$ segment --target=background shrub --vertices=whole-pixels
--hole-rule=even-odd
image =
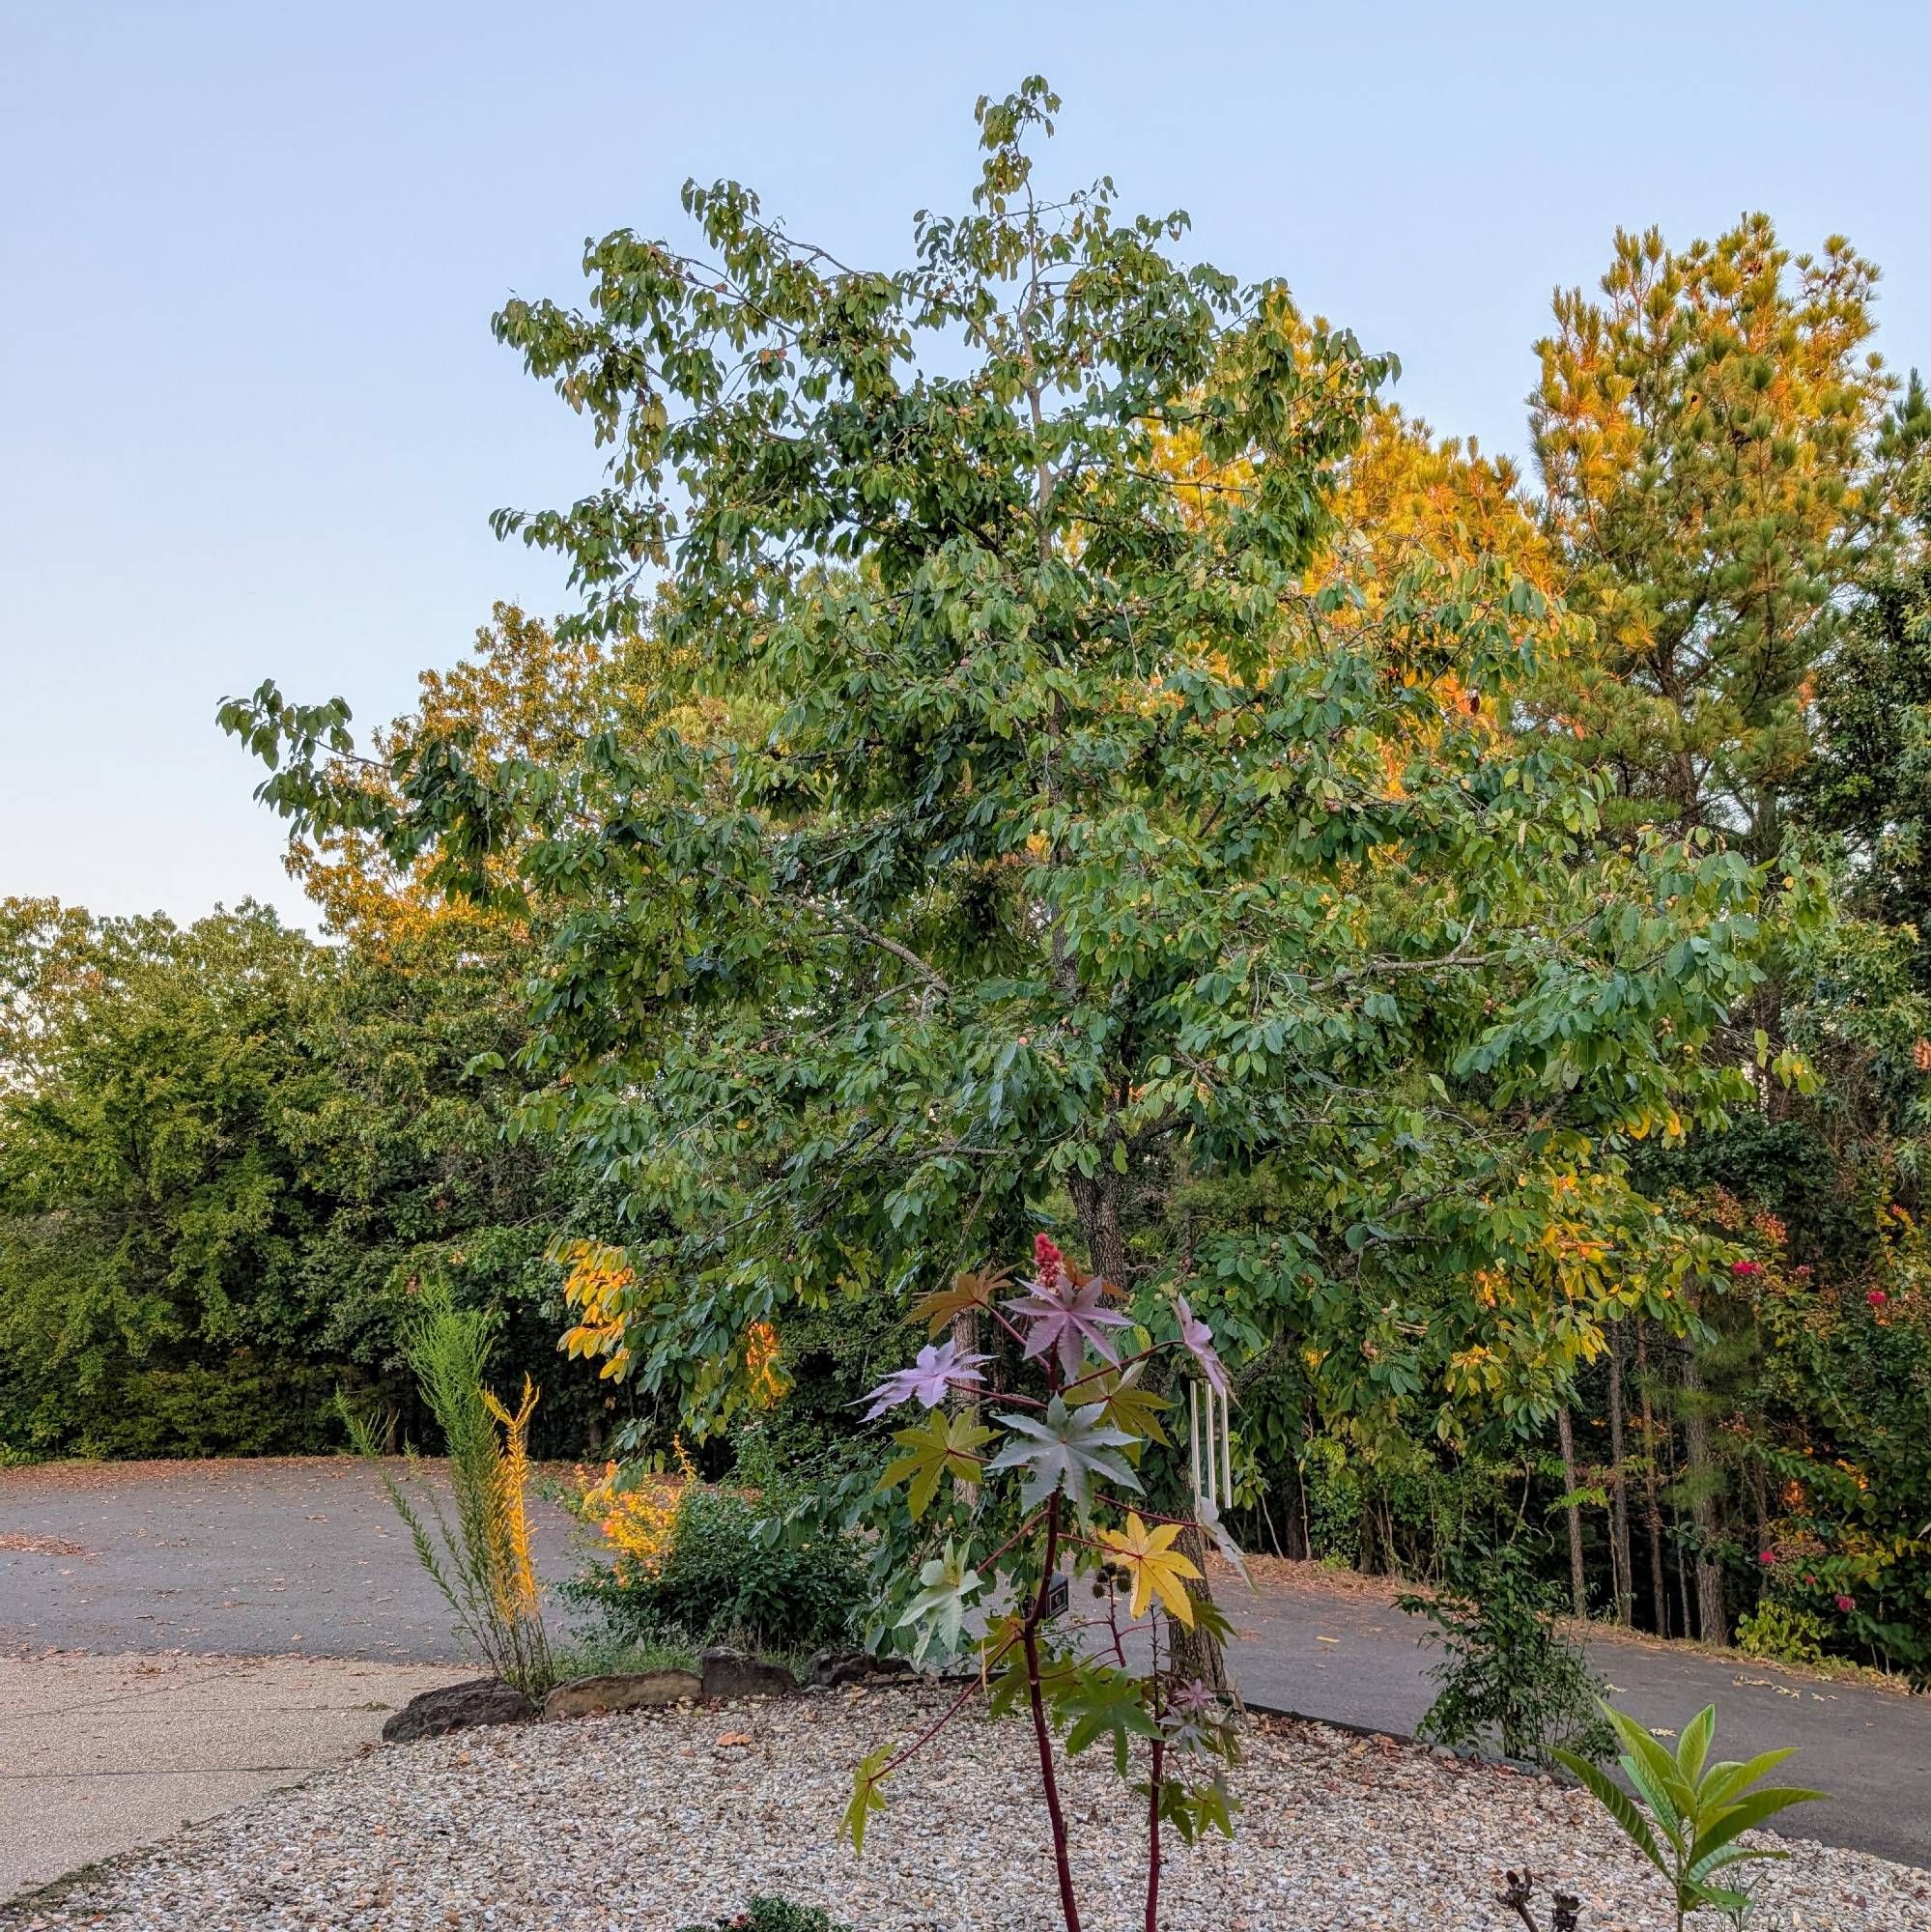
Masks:
[[[1406,1595],[1397,1600],[1404,1610],[1424,1615],[1440,1628],[1443,1656],[1433,1673],[1442,1690],[1416,1728],[1423,1740],[1452,1747],[1498,1747],[1504,1755],[1549,1765],[1558,1747],[1593,1761],[1609,1755],[1614,1739],[1599,1714],[1598,1699],[1607,1688],[1554,1622],[1560,1591],[1537,1574],[1537,1551],[1523,1539],[1454,1566],[1450,1582],[1433,1597]]]
[[[851,1932],[851,1928],[834,1920],[821,1909],[796,1905],[778,1898],[763,1896],[752,1899],[744,1913],[717,1918],[706,1925],[694,1925],[684,1928],[684,1932]]]
[[[654,1577],[599,1565],[562,1588],[567,1599],[601,1612],[612,1634],[625,1641],[681,1644],[694,1648],[725,1639],[763,1652],[800,1652],[851,1639],[867,1596],[858,1546],[843,1536],[815,1537],[791,1545],[771,1543],[759,1531],[770,1505],[736,1492],[691,1487],[678,1505],[670,1547]]]

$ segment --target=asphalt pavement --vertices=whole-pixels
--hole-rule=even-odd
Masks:
[[[192,1708],[196,1684],[226,1686],[205,1696],[262,1700],[269,1693],[235,1660],[307,1658],[445,1667],[465,1662],[445,1603],[423,1573],[373,1472],[346,1458],[223,1463],[60,1465],[0,1472],[0,1656],[46,1661],[49,1651],[116,1660],[133,1652],[227,1661],[227,1674],[177,1673],[182,1712]],[[1931,1868],[1931,1700],[1651,1641],[1597,1634],[1588,1650],[1620,1705],[1663,1735],[1714,1700],[1720,1754],[1741,1757],[1782,1744],[1799,1749],[1781,1776],[1832,1794],[1792,1816],[1793,1831]],[[1299,1565],[1270,1567],[1252,1595],[1228,1578],[1216,1586],[1241,1638],[1232,1657],[1242,1692],[1256,1705],[1408,1737],[1434,1695],[1426,1625],[1393,1608],[1385,1589]],[[0,1840],[12,1830],[27,1783],[98,1771],[80,1745],[63,1766],[54,1727],[22,1776],[0,1780]],[[546,1504],[536,1517],[538,1566],[554,1580],[578,1567],[569,1520]],[[351,1731],[321,1724],[315,1750],[276,1747],[292,1763],[343,1754]],[[311,1688],[310,1708],[323,1709],[338,1691],[325,1671]],[[0,1767],[11,1759],[0,1728]]]
[[[1668,1742],[1703,1705],[1716,1704],[1716,1755],[1740,1760],[1774,1747],[1794,1747],[1797,1753],[1775,1774],[1777,1781],[1824,1791],[1830,1796],[1786,1814],[1790,1833],[1931,1868],[1931,1698],[1770,1665],[1742,1656],[1611,1634],[1591,1634],[1585,1645],[1590,1663],[1607,1682],[1611,1701]],[[1322,1577],[1317,1566],[1295,1565],[1293,1581],[1263,1578],[1253,1594],[1230,1579],[1216,1584],[1216,1595],[1240,1634],[1233,1659],[1242,1694],[1260,1706],[1409,1737],[1437,1690],[1430,1675],[1437,1654],[1419,1641],[1434,1626],[1397,1610],[1381,1591]]]

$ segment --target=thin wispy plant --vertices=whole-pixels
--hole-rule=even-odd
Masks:
[[[528,1426],[539,1393],[525,1374],[519,1406],[512,1412],[485,1384],[492,1339],[489,1318],[481,1311],[457,1309],[444,1293],[427,1296],[406,1330],[405,1356],[445,1442],[450,1498],[447,1509],[415,1449],[407,1448],[408,1487],[382,1454],[383,1428],[343,1399],[340,1407],[355,1450],[373,1466],[412,1538],[416,1556],[448,1602],[459,1629],[496,1675],[539,1698],[557,1676],[544,1625],[528,1520]]]

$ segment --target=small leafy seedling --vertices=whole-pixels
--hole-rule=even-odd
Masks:
[[[1789,1748],[1771,1750],[1742,1762],[1706,1763],[1715,1726],[1715,1705],[1707,1706],[1683,1728],[1674,1756],[1633,1719],[1604,1703],[1604,1712],[1625,1748],[1618,1762],[1650,1811],[1648,1818],[1602,1770],[1579,1755],[1560,1748],[1553,1755],[1602,1803],[1624,1833],[1674,1889],[1677,1932],[1690,1914],[1706,1909],[1728,1915],[1734,1926],[1742,1929],[1750,1909],[1750,1894],[1734,1887],[1735,1867],[1744,1861],[1787,1859],[1783,1850],[1740,1846],[1738,1836],[1792,1806],[1825,1795],[1803,1788],[1760,1785],[1758,1781],[1793,1753]],[[1724,1873],[1733,1875],[1730,1883],[1716,1882]]]

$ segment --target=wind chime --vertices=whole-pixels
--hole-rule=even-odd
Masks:
[[[1201,1378],[1189,1382],[1191,1476],[1196,1502],[1215,1510],[1232,1502],[1234,1490],[1231,1466],[1231,1441],[1227,1396],[1217,1396],[1211,1383]]]

